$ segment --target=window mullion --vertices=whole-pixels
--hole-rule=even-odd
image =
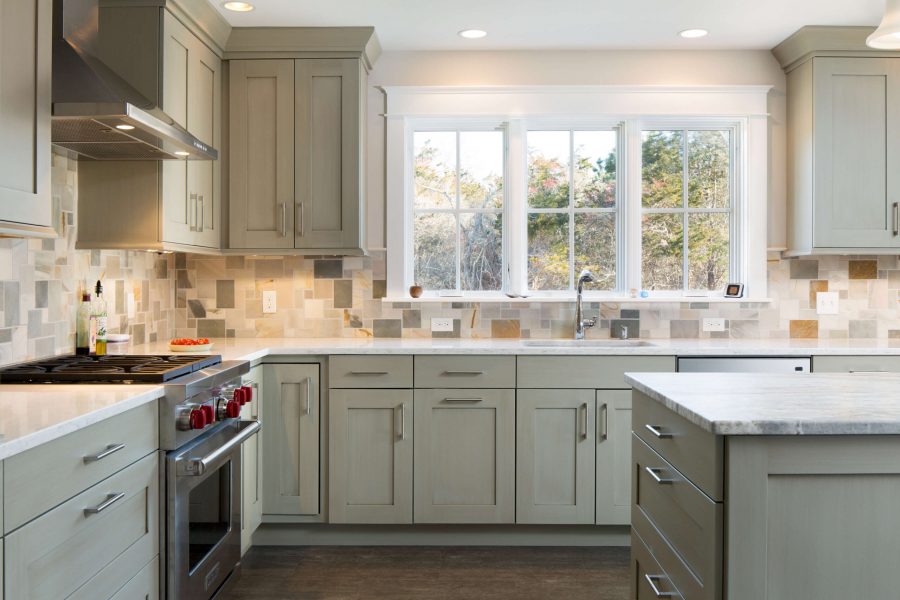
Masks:
[[[682,267],[682,290],[686,292],[689,288],[689,261],[688,250],[689,246],[688,241],[688,206],[689,186],[688,182],[689,172],[688,166],[689,162],[689,147],[688,140],[689,132],[684,128],[682,141],[683,145],[683,171],[682,175],[683,179],[682,218],[683,222],[682,241],[683,248]]]
[[[461,217],[460,208],[461,204],[460,189],[460,142],[461,138],[459,129],[455,131],[456,143],[455,147],[456,153],[456,201],[455,208],[456,240],[456,291],[461,293],[461,272],[462,268],[461,261],[462,257],[461,240]]]
[[[574,141],[574,131],[570,129],[569,134],[569,202],[568,206],[569,236],[569,291],[574,289],[575,274],[574,270],[575,260],[575,234],[574,230],[575,224],[574,213],[575,183],[574,174],[575,170]]]

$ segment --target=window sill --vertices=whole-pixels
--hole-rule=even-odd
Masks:
[[[575,296],[536,296],[524,298],[519,297],[513,298],[502,295],[496,296],[468,297],[463,296],[449,297],[436,297],[432,296],[416,298],[408,297],[382,297],[382,303],[439,304],[459,303],[476,304],[506,303],[511,304],[551,303],[575,303]],[[684,296],[636,298],[625,296],[583,296],[584,303],[648,304],[689,304],[696,303],[719,304],[760,303],[768,304],[775,301],[771,298],[726,298],[718,296],[712,297],[688,297]]]

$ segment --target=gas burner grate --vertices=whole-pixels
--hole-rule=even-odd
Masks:
[[[0,370],[0,383],[162,383],[222,362],[219,355],[114,355],[96,356],[70,355],[14,365]]]

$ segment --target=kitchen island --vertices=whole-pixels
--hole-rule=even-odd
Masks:
[[[628,374],[625,380],[633,386],[632,598],[669,597],[740,600],[898,598],[896,577],[900,558],[900,376],[870,373],[789,375],[719,374],[652,374]]]

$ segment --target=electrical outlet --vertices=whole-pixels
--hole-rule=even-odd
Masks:
[[[839,292],[817,292],[816,297],[816,310],[817,314],[822,314],[827,315],[834,314],[838,314],[839,298]]]
[[[453,327],[453,318],[431,318],[431,332],[452,332],[454,328]]]
[[[725,331],[725,318],[703,318],[703,332],[720,332]]]
[[[276,313],[276,293],[273,289],[272,291],[262,291],[262,310],[264,314],[271,314]]]

